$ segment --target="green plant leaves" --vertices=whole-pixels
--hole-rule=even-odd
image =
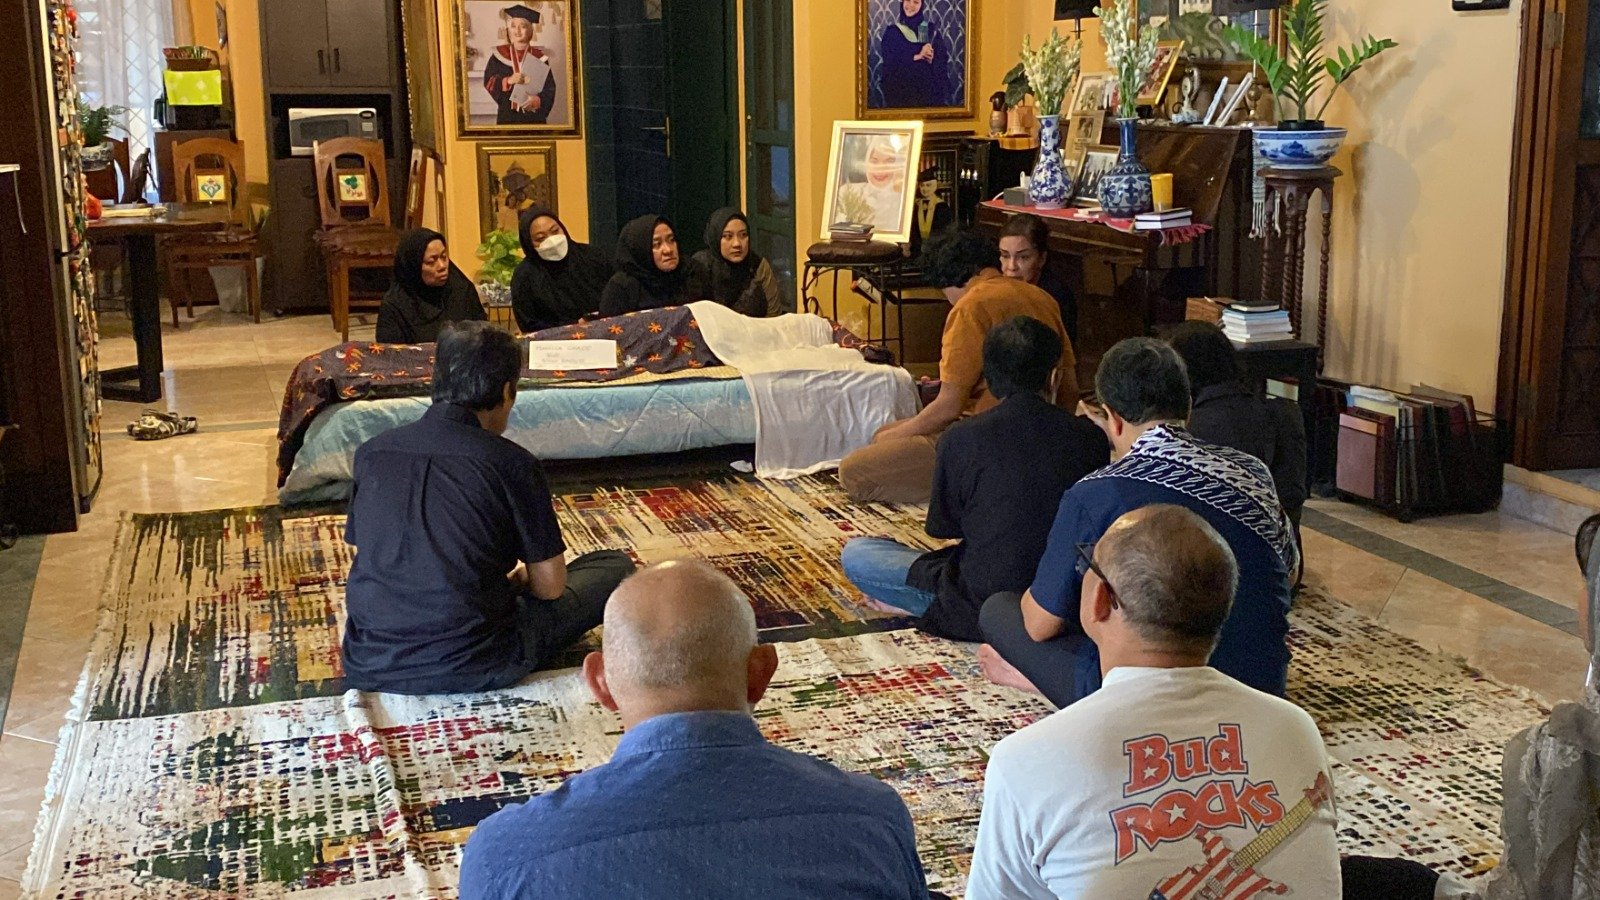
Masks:
[[[1300,120],[1321,118],[1336,90],[1367,62],[1381,53],[1399,45],[1391,39],[1377,39],[1370,35],[1355,45],[1339,48],[1333,56],[1324,55],[1324,16],[1328,0],[1292,0],[1282,19],[1287,53],[1247,28],[1233,24],[1224,29],[1224,37],[1261,70],[1277,102],[1280,121],[1292,109]],[[1329,81],[1331,86],[1314,116],[1310,112],[1317,96]]]

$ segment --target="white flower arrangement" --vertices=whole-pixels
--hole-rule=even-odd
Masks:
[[[1094,13],[1102,19],[1102,37],[1106,46],[1108,63],[1116,74],[1118,89],[1118,105],[1117,114],[1119,118],[1133,118],[1136,114],[1137,97],[1147,75],[1155,62],[1159,37],[1158,30],[1152,27],[1139,29],[1133,0],[1115,0],[1111,10],[1097,8]]]
[[[1020,55],[1022,67],[1031,92],[1039,104],[1039,116],[1058,115],[1071,85],[1075,82],[1081,65],[1081,45],[1075,41],[1067,41],[1053,27],[1050,36],[1037,51],[1032,48],[1031,35],[1025,36],[1024,46]]]

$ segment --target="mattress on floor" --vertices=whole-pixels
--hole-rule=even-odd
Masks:
[[[542,459],[588,459],[639,454],[668,453],[755,441],[756,429],[754,410],[744,381],[738,377],[568,388],[548,387],[521,390],[514,405],[506,436]],[[325,409],[311,424],[290,473],[278,495],[285,504],[339,500],[349,497],[355,452],[362,443],[381,432],[418,420],[431,403],[426,397],[408,397],[340,403]]]

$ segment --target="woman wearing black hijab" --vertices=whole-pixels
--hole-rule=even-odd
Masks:
[[[402,235],[395,255],[393,283],[381,302],[375,336],[376,342],[409,344],[434,342],[442,326],[453,321],[483,321],[487,319],[475,286],[450,260],[443,235],[428,229],[414,229]]]
[[[681,261],[673,226],[664,216],[646,215],[630,221],[620,232],[614,258],[616,270],[602,293],[599,311],[602,316],[609,317],[636,311],[679,305],[698,299],[703,278],[697,274],[691,278],[691,271],[699,266]]]
[[[516,268],[511,285],[512,305],[519,328],[525,333],[571,324],[599,309],[601,292],[612,275],[612,266],[589,245],[572,241],[564,225],[551,209],[535,206],[524,211],[519,218],[519,233],[524,259]]]
[[[771,317],[792,311],[783,305],[775,276],[769,262],[752,250],[747,217],[735,207],[725,207],[714,212],[709,219],[704,237],[706,248],[694,254],[693,261],[704,277],[711,299],[750,317]]]

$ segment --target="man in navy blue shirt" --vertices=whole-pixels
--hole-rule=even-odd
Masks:
[[[1038,564],[1061,496],[1072,484],[1110,461],[1106,436],[1087,420],[1055,406],[1062,338],[1038,319],[1018,315],[991,328],[983,342],[983,378],[1001,404],[953,425],[938,440],[932,495],[924,528],[931,537],[959,539],[952,545],[926,553],[884,537],[863,537],[850,540],[843,549],[841,564],[847,578],[880,610],[918,616],[918,628],[930,634],[962,641],[980,641],[979,610],[991,594],[1026,588]]]
[[[460,888],[462,900],[664,898],[727,900],[842,897],[886,900],[928,897],[909,812],[894,790],[869,776],[845,773],[820,760],[770,745],[750,714],[776,671],[778,657],[772,645],[759,646],[751,603],[728,578],[701,561],[681,561],[656,565],[625,581],[605,612],[604,649],[585,659],[584,676],[600,704],[619,713],[625,732],[610,762],[568,779],[561,787],[495,813],[480,824],[465,849]]]
[[[565,562],[565,547],[543,471],[534,455],[504,437],[520,372],[520,351],[513,336],[481,321],[448,325],[439,335],[432,386],[433,404],[419,421],[375,436],[358,450],[345,539],[357,549],[346,590],[347,619],[342,651],[346,683],[356,689],[411,694],[496,690],[519,681],[600,622],[608,595],[634,567],[625,553],[604,550]]]
[[[1151,338],[1132,338],[1118,343],[1103,358],[1095,378],[1099,404],[1087,410],[1107,432],[1116,462],[1080,481],[1063,496],[1043,557],[1027,593],[1000,593],[987,600],[979,618],[986,644],[979,652],[984,671],[994,681],[1039,691],[1061,708],[1100,688],[1099,653],[1078,622],[1085,553],[1122,514],[1153,504],[1176,504],[1199,514],[1227,541],[1239,564],[1239,588],[1210,665],[1255,689],[1282,697],[1290,654],[1286,642],[1291,576],[1299,559],[1290,524],[1278,500],[1270,472],[1260,460],[1240,452],[1199,442],[1182,428],[1190,409],[1190,389],[1183,363],[1171,346]]]

